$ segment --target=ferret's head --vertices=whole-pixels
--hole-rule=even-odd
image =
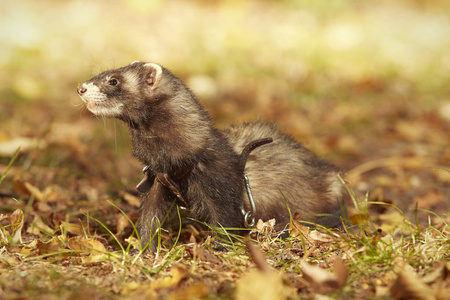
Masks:
[[[145,63],[136,61],[125,67],[117,69],[106,71],[94,77],[83,83],[78,85],[77,91],[79,95],[86,104],[86,106],[94,115],[101,116],[118,118],[127,121],[134,121],[151,102],[157,102],[164,99],[167,94],[167,85],[174,84],[163,77],[172,77],[169,72],[159,65],[152,63]],[[163,76],[166,72],[168,76]]]

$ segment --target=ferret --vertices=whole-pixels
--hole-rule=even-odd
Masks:
[[[133,147],[132,153],[144,166],[144,179],[138,186],[141,200],[138,224],[138,232],[143,248],[149,245],[153,252],[157,250],[157,241],[154,237],[175,198],[178,205],[186,207],[189,217],[214,226],[237,229],[251,226],[254,220],[264,220],[275,219],[279,229],[290,223],[292,214],[300,213],[300,219],[311,224],[340,228],[345,215],[344,188],[338,176],[339,169],[321,160],[295,140],[279,131],[274,124],[262,121],[250,122],[232,126],[224,130],[217,130],[209,115],[186,85],[168,70],[159,64],[135,61],[124,67],[104,72],[77,86],[77,92],[93,115],[120,119],[128,125]]]

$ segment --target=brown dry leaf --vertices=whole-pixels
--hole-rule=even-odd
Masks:
[[[277,232],[274,227],[276,223],[276,220],[274,219],[269,220],[265,222],[260,219],[259,219],[255,227],[250,233],[250,235],[258,240],[260,240],[264,239],[268,236],[272,236],[274,237],[278,235]]]
[[[41,217],[39,216],[41,215],[35,215],[34,219],[30,225],[27,229],[27,233],[31,233],[37,235],[41,235],[41,232],[48,233],[52,233],[54,230],[48,226],[48,225],[43,222]]]
[[[33,241],[23,247],[22,248],[20,253],[25,257],[32,256],[36,254],[37,254],[37,244],[38,240],[33,240]]]
[[[20,152],[27,152],[32,149],[43,149],[47,146],[45,141],[41,139],[24,137],[17,137],[12,139],[0,142],[0,156],[8,157],[12,157],[20,146]]]
[[[448,278],[450,278],[450,262],[446,262],[442,261],[438,264],[438,267],[432,272],[421,279],[424,283],[428,284],[432,284],[432,283],[444,281]]]
[[[300,224],[299,222],[294,219],[293,219],[289,226],[290,235],[293,237],[308,237],[310,232],[310,227]]]
[[[82,225],[74,224],[65,221],[61,221],[60,223],[59,221],[59,227],[65,232],[67,232],[73,235],[80,236],[84,235],[85,233],[85,232]]]
[[[43,196],[42,192],[31,184],[22,180],[20,177],[16,176],[13,181],[13,188],[19,195],[28,197],[33,196],[34,196],[37,201],[41,201],[43,200]]]
[[[135,207],[139,207],[140,205],[140,198],[129,193],[125,192],[120,192],[120,196],[129,204]]]
[[[418,203],[418,207],[424,209],[430,209],[434,206],[439,203],[444,199],[444,195],[439,191],[436,189],[430,189],[425,195],[417,197],[415,197],[414,201]]]
[[[397,277],[397,276],[393,270],[389,270],[383,274],[376,279],[375,292],[375,296],[378,297],[388,297],[389,293],[389,286]]]
[[[43,242],[39,240],[37,240],[35,245],[37,250],[40,255],[58,252],[65,248],[63,241],[63,237],[59,236],[55,236],[47,242]]]
[[[61,187],[57,185],[51,185],[46,187],[42,193],[43,195],[43,200],[47,203],[52,203],[53,207],[52,211],[61,211],[67,209],[67,207],[74,204],[74,202],[69,195],[68,192]]]
[[[410,229],[404,221],[404,217],[395,211],[389,211],[385,213],[378,216],[381,223],[380,228],[383,232],[393,232],[396,230],[402,230],[402,232],[406,233],[410,231]]]
[[[338,136],[334,146],[333,149],[334,151],[339,150],[348,153],[358,153],[359,145],[360,141],[355,137],[352,135],[341,135],[343,136]]]
[[[133,281],[129,282],[125,282],[123,285],[123,288],[120,293],[121,296],[128,297],[139,296],[144,299],[157,299],[157,295],[158,295],[156,291],[149,288],[149,285],[142,285],[137,282]]]
[[[248,250],[249,254],[259,271],[266,273],[274,272],[270,266],[267,262],[264,255],[261,251],[259,247],[253,242],[249,240],[246,241],[246,246]]]
[[[96,240],[91,238],[77,237],[73,237],[68,240],[68,247],[72,250],[76,250],[81,251],[81,255],[90,254],[87,256],[82,257],[82,263],[91,263],[103,261],[106,259],[106,249],[102,243]]]
[[[72,250],[78,250],[82,251],[86,253],[102,253],[106,252],[106,249],[102,243],[96,240],[91,238],[79,237],[73,237],[68,240],[68,247]]]
[[[256,299],[261,300],[276,300],[287,299],[291,296],[293,296],[295,291],[290,287],[283,284],[283,278],[279,273],[273,272],[262,272],[258,270],[253,270],[255,271],[248,272],[237,281],[236,286],[235,299],[240,300]]]
[[[116,235],[119,235],[123,233],[126,227],[130,225],[128,218],[121,213],[120,213],[116,215]]]
[[[173,266],[170,270],[172,276],[170,277],[161,278],[155,281],[150,284],[150,288],[154,290],[173,288],[177,287],[181,282],[182,280],[186,279],[187,275],[186,271],[183,267],[179,266]]]
[[[348,219],[350,223],[355,225],[359,224],[363,224],[367,223],[368,219],[368,215],[364,213],[359,213],[361,214],[353,214],[348,217]]]
[[[38,188],[27,182],[24,183],[25,187],[26,188],[30,195],[35,197],[36,201],[41,202],[42,202],[44,198],[42,193]]]
[[[141,249],[140,243],[139,239],[135,238],[137,237],[131,236],[128,238],[124,239],[124,241],[130,244],[131,244],[133,250],[134,249]]]
[[[284,285],[282,276],[274,271],[267,262],[259,247],[252,241],[248,240],[246,243],[250,256],[258,269],[249,273],[248,273],[237,281],[235,299],[263,299],[267,300],[276,299],[287,299],[288,297],[293,295],[294,290],[290,287]]]
[[[209,294],[208,288],[203,284],[202,283],[198,283],[198,284],[191,285],[187,287],[173,292],[169,294],[168,299],[180,300],[187,299],[197,299],[207,297]]]
[[[330,234],[323,233],[317,230],[312,230],[309,235],[309,236],[312,240],[324,243],[329,243],[334,242],[334,240]]]
[[[433,174],[435,178],[441,182],[445,183],[450,184],[450,167],[444,167],[442,168],[438,168],[434,170]]]
[[[6,267],[7,268],[17,266],[21,264],[21,259],[18,258],[20,257],[9,255],[4,255],[2,252],[2,255],[0,257],[0,264],[2,267],[2,269]]]
[[[340,287],[342,287],[345,283],[348,278],[349,274],[349,271],[343,260],[341,258],[337,258],[333,261],[334,273],[337,278],[337,282]]]
[[[206,262],[217,265],[222,263],[222,260],[220,259],[213,253],[207,249],[203,248],[197,243],[193,243],[192,247],[187,247],[186,250],[191,253],[192,256],[194,260],[198,260],[198,259],[204,262]]]
[[[415,273],[407,270],[400,271],[396,280],[390,288],[390,296],[395,299],[402,300],[416,299],[425,300],[433,300],[437,298],[434,295],[433,290],[424,283],[418,278],[416,277]]]
[[[11,224],[10,230],[11,228],[10,234],[14,234],[12,240],[11,239],[12,244],[16,244],[18,242],[23,243],[21,235],[21,233],[24,223],[24,215],[22,210],[20,209],[16,209],[10,216],[10,226]]]
[[[425,137],[427,133],[426,131],[426,127],[423,126],[423,124],[414,122],[406,121],[398,121],[395,125],[394,127],[397,133],[403,138],[409,141],[419,141],[424,135]]]
[[[352,184],[354,184],[360,180],[362,174],[377,169],[381,168],[385,168],[398,167],[408,169],[418,169],[422,168],[428,164],[431,164],[423,157],[418,156],[408,157],[391,157],[373,160],[362,164],[350,170],[346,174],[346,181]]]
[[[82,257],[81,258],[82,263],[87,264],[102,262],[106,260],[108,256],[106,254],[96,252],[98,253],[92,253],[88,256]]]
[[[265,222],[260,219],[259,219],[256,225],[256,229],[264,233],[272,233],[270,232],[274,231],[274,227],[276,223],[276,221],[275,219],[271,219]]]
[[[334,262],[334,272],[329,272],[317,266],[309,264],[304,261],[300,261],[300,265],[303,272],[303,276],[309,283],[314,291],[321,294],[328,294],[340,289],[344,284],[348,277],[348,270],[344,263],[341,259],[336,259]]]

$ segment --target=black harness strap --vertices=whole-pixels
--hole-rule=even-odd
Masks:
[[[187,168],[181,169],[174,173],[175,174],[170,175],[166,173],[159,173],[153,174],[148,166],[145,166],[142,171],[144,173],[144,177],[141,181],[136,187],[139,192],[144,193],[148,191],[152,186],[155,181],[155,179],[164,186],[168,188],[172,194],[174,194],[182,203],[182,204],[188,208],[188,203],[183,197],[179,185],[174,181],[180,179],[185,176],[192,171],[193,167],[191,168]]]
[[[156,178],[160,183],[166,187],[184,204],[186,208],[189,208],[188,204],[182,196],[180,189],[178,185],[168,174],[164,173],[156,173]]]

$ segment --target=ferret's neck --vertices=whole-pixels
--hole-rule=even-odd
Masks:
[[[155,105],[148,106],[148,111],[142,111],[142,116],[138,122],[128,123],[133,146],[133,155],[154,172],[172,173],[180,169],[192,166],[198,163],[204,150],[209,142],[214,139],[213,126],[207,113],[198,103],[193,97],[188,99],[184,97],[176,97]]]

